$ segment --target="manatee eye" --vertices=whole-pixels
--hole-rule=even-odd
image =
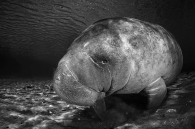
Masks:
[[[107,64],[109,62],[105,59],[103,59],[103,61],[102,59],[100,63],[103,64]]]
[[[107,65],[105,64],[109,63],[108,57],[107,59],[105,56],[99,55],[95,55],[93,58],[94,62],[101,65]]]

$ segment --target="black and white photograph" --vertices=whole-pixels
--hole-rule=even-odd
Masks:
[[[195,129],[195,0],[0,0],[0,129]]]

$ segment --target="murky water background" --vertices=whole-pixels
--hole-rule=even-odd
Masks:
[[[52,80],[42,79],[18,79],[14,78],[8,79],[0,79],[0,129],[106,129],[104,128],[113,129],[182,129],[195,129],[195,71],[190,73],[183,73],[178,77],[177,81],[168,88],[168,93],[167,97],[164,101],[161,106],[155,109],[146,110],[141,106],[144,101],[132,96],[127,96],[123,97],[117,96],[111,96],[106,99],[107,108],[108,112],[107,114],[108,118],[106,121],[100,121],[95,113],[92,108],[66,104],[67,103],[63,101],[54,93],[52,86]]]

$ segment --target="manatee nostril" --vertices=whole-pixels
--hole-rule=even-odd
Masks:
[[[56,71],[55,72],[54,77],[53,80],[54,78],[54,83],[59,84],[61,81],[61,71],[58,67]]]
[[[55,83],[60,83],[61,79],[60,80],[60,76],[57,76],[55,79]]]

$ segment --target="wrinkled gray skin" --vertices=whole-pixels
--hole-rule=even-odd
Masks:
[[[179,46],[169,33],[164,29],[162,27],[134,19],[128,18],[114,18],[112,19],[107,19],[96,22],[87,28],[79,37],[75,39],[65,55],[60,61],[54,76],[54,88],[58,95],[67,102],[73,104],[87,106],[92,106],[99,100],[112,94],[125,94],[138,93],[143,90],[146,90],[150,98],[148,107],[154,107],[160,104],[166,94],[166,86],[175,80],[181,70],[183,62],[182,52]]]

